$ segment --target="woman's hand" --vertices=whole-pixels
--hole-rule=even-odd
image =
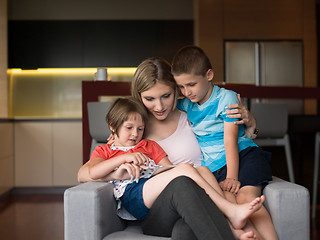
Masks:
[[[231,110],[227,110],[226,113],[227,114],[229,118],[237,118],[241,119],[235,122],[237,124],[244,124],[248,127],[251,127],[253,124],[255,128],[256,122],[256,121],[254,117],[251,113],[242,103],[240,95],[238,93],[238,97],[239,103],[228,105],[228,109],[230,109]]]
[[[223,191],[227,191],[235,195],[237,194],[240,188],[240,182],[238,180],[230,178],[226,178],[226,179],[220,182],[219,184],[221,188]]]
[[[233,122],[236,124],[245,124],[246,130],[245,128],[245,132],[248,138],[254,138],[257,136],[254,134],[256,127],[256,120],[252,114],[242,103],[240,95],[238,93],[238,97],[239,103],[228,105],[228,109],[230,109],[231,110],[227,110],[226,113],[229,118],[239,118],[240,120]]]

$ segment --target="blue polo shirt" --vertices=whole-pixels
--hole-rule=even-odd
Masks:
[[[187,112],[188,120],[190,125],[198,140],[203,155],[202,166],[206,166],[213,172],[221,168],[226,165],[226,160],[224,144],[224,122],[233,122],[239,120],[235,118],[228,118],[226,115],[227,106],[231,104],[238,103],[237,94],[233,91],[224,89],[217,86],[214,86],[212,94],[206,102],[201,105],[191,102],[188,98],[180,99],[177,105],[178,109]],[[248,147],[253,146],[257,146],[253,141],[245,136],[244,125],[239,125],[238,144],[239,152]]]

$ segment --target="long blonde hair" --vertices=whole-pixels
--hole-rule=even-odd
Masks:
[[[174,91],[174,98],[173,111],[176,107],[176,103],[179,95],[179,90],[176,84],[173,76],[171,72],[171,66],[169,62],[164,59],[160,57],[152,57],[145,60],[138,66],[133,79],[131,86],[131,93],[134,98],[138,100],[142,103],[141,93],[149,89],[154,86],[157,82],[161,82],[171,87]]]

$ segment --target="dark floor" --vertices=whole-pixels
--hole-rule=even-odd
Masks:
[[[0,202],[0,239],[7,240],[38,240],[42,239],[49,240],[63,240],[64,228],[63,205],[63,195],[29,195],[14,195]]]
[[[0,239],[11,240],[36,240],[40,239],[53,240],[63,240],[64,225],[63,214],[63,195],[52,195],[38,194],[34,195],[26,194],[15,194],[0,202]],[[312,192],[314,157],[314,135],[307,135],[291,136],[291,142],[295,173],[297,183],[308,188],[312,198]],[[284,150],[281,147],[277,148],[272,147],[265,149],[272,152],[273,156],[271,163],[273,170],[273,174],[288,181],[288,176]],[[320,239],[320,200],[318,195],[317,215],[315,219],[311,219],[311,240],[315,240]]]
[[[319,240],[320,238],[320,208],[318,204],[317,207],[316,215],[315,219],[311,219],[310,224],[310,240]],[[311,216],[311,213],[310,214]]]

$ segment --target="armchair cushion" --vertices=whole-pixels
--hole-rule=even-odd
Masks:
[[[266,200],[264,204],[268,210],[272,218],[279,239],[292,239],[290,240],[299,239],[309,239],[309,229],[310,221],[309,217],[310,201],[309,192],[306,188],[296,184],[288,182],[276,177],[273,177],[273,181],[269,184],[268,184],[264,190],[264,195],[266,196]]]

